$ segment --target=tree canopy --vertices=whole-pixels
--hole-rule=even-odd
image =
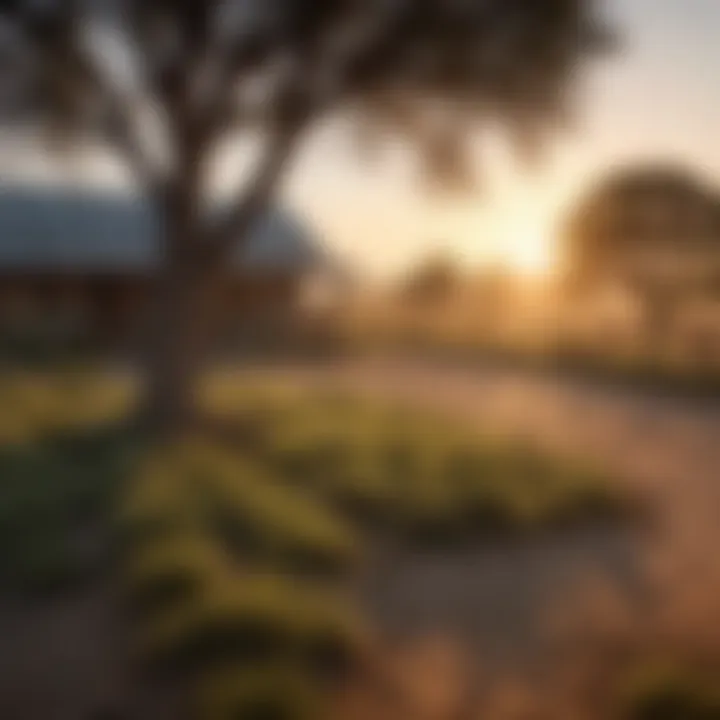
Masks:
[[[720,284],[720,193],[685,168],[668,165],[651,165],[622,169],[612,174],[590,190],[571,212],[565,227],[564,244],[568,287],[575,293],[592,294],[594,290],[612,286],[629,291],[641,304],[647,338],[654,351],[660,351],[667,340],[668,331],[682,302],[694,296],[715,295]]]
[[[141,117],[153,124],[165,150],[165,164],[182,163],[181,148],[190,142],[198,153],[227,133],[246,131],[274,140],[291,137],[321,116],[340,109],[380,135],[395,130],[419,142],[429,169],[448,177],[466,174],[467,142],[478,122],[500,123],[518,147],[531,153],[567,113],[576,69],[608,39],[592,0],[152,0],[0,0],[6,64],[12,63],[14,93],[5,97],[5,116],[23,119],[46,111],[67,129],[95,133],[121,150],[144,179],[163,172],[147,155],[160,154],[137,125]]]
[[[621,170],[606,178],[588,192],[571,212],[566,224],[564,240],[569,273],[580,283],[591,285],[611,281],[638,287],[656,285],[699,285],[720,269],[720,194],[691,172],[681,167],[654,165]]]

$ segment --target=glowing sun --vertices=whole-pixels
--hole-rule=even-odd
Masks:
[[[546,276],[552,274],[556,266],[556,247],[551,233],[545,232],[535,224],[517,222],[514,227],[510,228],[502,245],[497,249],[500,262],[515,273],[526,276]]]

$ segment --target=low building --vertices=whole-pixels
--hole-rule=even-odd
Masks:
[[[44,327],[55,336],[82,336],[119,346],[131,345],[139,340],[146,324],[152,286],[163,257],[153,213],[142,202],[131,197],[34,186],[0,189],[0,326],[5,330]],[[261,342],[286,337],[296,328],[303,290],[311,278],[332,271],[333,263],[327,251],[303,224],[286,212],[275,209],[259,222],[250,239],[234,256],[223,275],[212,317],[208,317],[219,337],[227,341]]]

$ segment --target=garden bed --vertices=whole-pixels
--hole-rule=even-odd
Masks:
[[[316,717],[324,695],[370,655],[375,633],[354,590],[357,575],[373,558],[370,549],[381,538],[425,551],[461,547],[488,537],[522,537],[579,522],[618,519],[633,505],[616,483],[595,470],[553,458],[524,445],[494,442],[439,418],[345,395],[210,384],[206,396],[209,407],[237,431],[235,442],[207,440],[152,446],[117,425],[130,403],[128,384],[92,378],[92,388],[49,377],[13,386],[13,403],[0,411],[6,435],[0,458],[3,480],[0,525],[4,576],[25,592],[48,592],[71,587],[103,573],[119,592],[132,633],[136,666],[182,682],[203,720],[234,717],[241,712],[277,712],[272,717]]]

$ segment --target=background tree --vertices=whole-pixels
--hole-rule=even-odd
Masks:
[[[690,295],[710,291],[720,269],[720,217],[716,193],[691,173],[681,168],[665,166],[650,166],[623,170],[608,177],[586,195],[571,213],[565,228],[565,245],[568,279],[574,290],[592,291],[607,286],[616,286],[628,291],[642,302],[645,318],[644,324],[650,349],[661,351],[680,303]]]
[[[194,407],[193,392],[204,352],[203,316],[214,277],[272,199],[283,171],[308,131],[330,116],[344,119],[380,138],[397,131],[411,141],[424,168],[446,183],[470,177],[469,144],[484,125],[502,126],[524,156],[532,157],[549,132],[564,119],[578,67],[607,40],[592,0],[0,0],[3,114],[6,123],[48,120],[58,138],[102,140],[125,160],[157,212],[165,261],[157,282],[154,341],[147,365],[147,406],[152,417],[168,430],[190,420]],[[224,212],[213,211],[211,179],[214,158],[230,137],[248,140],[256,163]]]

